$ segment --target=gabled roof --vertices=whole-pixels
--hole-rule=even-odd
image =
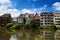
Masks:
[[[36,13],[34,17],[34,19],[40,19],[40,16]]]
[[[29,14],[29,17],[34,17],[34,14]]]
[[[0,17],[11,17],[11,15],[9,14],[5,14]]]
[[[21,14],[17,17],[26,17],[27,14],[28,14],[29,17],[34,17],[34,14],[30,14],[27,13],[25,14]]]

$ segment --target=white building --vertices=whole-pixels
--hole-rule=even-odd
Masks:
[[[59,28],[60,26],[60,13],[56,13],[53,15],[55,15],[54,20],[54,24],[57,25],[55,26]]]
[[[16,18],[18,17],[13,17],[12,19],[12,23],[16,23],[18,19]]]
[[[29,21],[34,17],[34,14],[30,14],[26,13],[24,14],[20,14],[20,16],[18,18],[18,23],[23,24],[21,25],[25,24],[23,22],[23,18],[25,18],[27,23]]]
[[[40,15],[40,25],[43,26],[52,26],[54,23],[54,16],[53,12],[42,12]]]

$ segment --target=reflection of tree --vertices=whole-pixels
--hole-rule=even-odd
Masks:
[[[43,40],[43,36],[39,35],[38,34],[35,38],[35,40]]]
[[[20,30],[14,30],[14,29],[9,30],[10,34],[14,35],[15,34],[18,40],[47,40],[44,38],[49,37],[50,38],[51,37],[51,39],[54,37],[52,35],[53,35],[53,32],[51,30],[40,30],[40,29],[20,29]],[[46,34],[48,34],[48,36],[43,36],[44,32],[46,31]],[[50,33],[49,31],[51,31]],[[49,32],[49,33],[48,33]]]

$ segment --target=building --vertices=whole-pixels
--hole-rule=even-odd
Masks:
[[[21,26],[25,25],[24,24],[23,21],[23,17],[19,16],[18,18],[18,22],[20,25]]]
[[[12,20],[11,15],[9,14],[5,14],[1,16],[0,17],[0,26],[5,26],[6,24],[11,22]]]
[[[20,14],[18,17],[18,24],[19,22],[22,26],[24,23],[23,22],[23,18],[27,19],[26,20],[26,22],[29,22],[32,18],[33,20],[34,14],[30,14],[26,13],[24,14]]]
[[[41,18],[40,23],[40,25],[43,26],[52,26],[54,23],[54,13],[52,12],[42,12],[40,15],[40,20]]]
[[[60,27],[60,13],[54,13],[55,17],[54,18],[54,24],[57,26],[55,27]]]
[[[14,23],[14,24],[18,22],[18,18],[17,17],[13,17],[12,19],[12,23]]]
[[[36,26],[40,26],[40,16],[36,13],[34,17],[34,19]]]

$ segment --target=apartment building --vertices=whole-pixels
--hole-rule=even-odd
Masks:
[[[43,26],[52,26],[54,23],[54,13],[52,12],[42,12],[40,15],[40,25]]]
[[[59,28],[60,26],[60,13],[54,13],[54,24],[57,25],[55,26]]]

